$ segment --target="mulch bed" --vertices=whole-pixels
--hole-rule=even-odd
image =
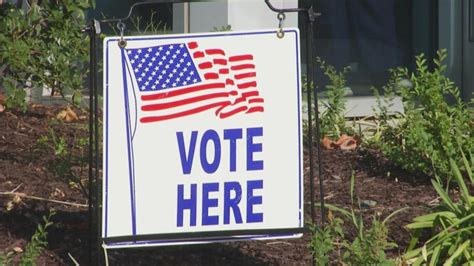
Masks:
[[[47,106],[30,106],[27,113],[5,111],[0,113],[0,193],[12,191],[20,193],[20,197],[0,194],[0,254],[15,250],[13,258],[14,264],[19,261],[30,239],[43,215],[47,214],[49,209],[56,209],[56,214],[51,221],[55,222],[48,231],[48,245],[37,261],[39,265],[73,265],[70,255],[82,265],[89,265],[88,213],[86,208],[87,200],[77,183],[68,182],[58,175],[55,166],[58,162],[52,147],[43,147],[40,139],[45,136],[51,136],[51,131],[58,137],[64,137],[69,155],[78,158],[85,151],[75,144],[79,139],[87,138],[87,117],[76,109],[80,119],[66,124],[55,116],[66,107],[62,106],[48,107]],[[408,210],[394,217],[389,223],[389,240],[398,244],[398,248],[388,252],[391,257],[401,254],[409,242],[410,234],[404,227],[413,217],[423,213],[439,200],[428,179],[407,173],[390,164],[376,151],[368,149],[355,151],[323,150],[324,186],[325,202],[349,209],[351,205],[350,190],[350,177],[354,172],[356,196],[361,200],[371,201],[374,205],[361,210],[369,223],[374,214],[383,218],[399,208],[410,206]],[[311,255],[308,246],[311,236],[306,232],[302,238],[264,241],[232,242],[214,244],[151,248],[136,250],[108,250],[108,256],[110,265],[311,265]],[[82,183],[87,184],[87,167],[81,167],[81,161],[75,161],[72,172],[81,178]],[[305,163],[306,182],[305,186],[306,214],[305,220],[310,221],[308,162]],[[348,237],[355,237],[355,231],[348,221],[344,226]],[[26,196],[77,204],[75,206],[28,198]],[[316,201],[319,201],[319,178],[314,179]],[[316,221],[320,221],[320,210],[316,208]]]

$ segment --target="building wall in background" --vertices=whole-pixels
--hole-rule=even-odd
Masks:
[[[266,29],[276,28],[278,24],[277,14],[269,9],[263,0],[223,0],[225,1],[191,3],[189,6],[189,20],[190,32],[207,32],[211,31],[215,28],[220,28],[224,26],[230,25],[232,30],[243,30]],[[181,34],[184,30],[185,17],[184,19],[185,10],[185,4],[175,4],[173,10],[173,32]],[[273,0],[272,3],[276,8],[292,8],[298,6],[298,0]],[[287,14],[284,24],[285,27],[298,27],[298,14]]]
[[[278,24],[277,14],[269,9],[263,0],[228,0],[228,24],[231,25],[233,30],[271,29],[277,28]],[[298,8],[298,0],[271,0],[272,5],[278,8]],[[298,27],[298,14],[294,13],[287,13],[284,23],[284,27]]]

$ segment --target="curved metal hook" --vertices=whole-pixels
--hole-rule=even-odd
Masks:
[[[305,12],[309,10],[305,8],[297,8],[281,9],[275,8],[270,2],[270,0],[265,0],[265,2],[269,8],[270,9],[275,12],[279,13],[294,12]]]
[[[118,46],[121,48],[125,48],[127,44],[127,42],[124,38],[125,25],[122,20],[117,23],[117,27],[120,31],[120,39],[118,43]]]

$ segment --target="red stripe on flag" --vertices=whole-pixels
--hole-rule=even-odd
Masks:
[[[240,97],[238,98],[234,101],[233,105],[236,105],[247,100],[246,99],[245,97]]]
[[[214,64],[223,65],[227,65],[227,60],[225,59],[214,59],[213,62]]]
[[[253,77],[256,77],[256,73],[254,72],[249,72],[251,73],[246,73],[235,75],[234,78],[238,80],[241,79]]]
[[[264,112],[264,107],[260,106],[257,106],[253,107],[249,108],[249,109],[246,113],[262,112]]]
[[[223,69],[221,69],[219,70],[219,74],[229,74],[229,69],[227,68]]]
[[[195,52],[193,54],[193,58],[200,58],[204,57],[204,53],[200,51]]]
[[[205,54],[212,55],[221,55],[225,56],[225,52],[223,50],[219,49],[208,49],[204,51],[207,53]]]
[[[251,92],[246,92],[242,93],[242,97],[248,98],[247,97],[259,96],[259,92],[257,91],[249,91]]]
[[[156,111],[185,105],[195,103],[201,101],[217,98],[228,97],[230,93],[224,92],[220,93],[216,93],[198,96],[181,100],[166,103],[162,103],[146,105],[142,106],[142,111]]]
[[[198,47],[197,42],[189,42],[188,45],[189,49],[194,49]]]
[[[251,64],[243,64],[239,65],[236,65],[231,67],[231,70],[235,71],[236,70],[252,69],[255,69],[255,65]]]
[[[234,85],[234,81],[231,79],[226,79],[226,85]]]
[[[230,62],[234,62],[246,60],[253,60],[253,56],[251,55],[241,55],[237,56],[233,56],[229,58],[229,60]]]
[[[217,117],[222,110],[223,109],[228,106],[232,104],[231,103],[229,100],[229,102],[225,104],[220,107],[215,111],[215,114]]]
[[[240,89],[246,89],[252,87],[256,87],[257,85],[258,84],[254,81],[252,82],[250,82],[239,84],[236,86]]]
[[[156,116],[144,117],[139,120],[143,123],[146,123],[162,121],[177,118],[194,114],[198,113],[217,107],[224,105],[229,103],[229,101],[224,101],[226,102],[220,102],[207,105],[188,110],[181,112],[173,114],[160,116]]]
[[[165,92],[147,95],[142,95],[141,98],[144,101],[156,100],[160,99],[164,99],[185,94],[203,90],[212,89],[220,89],[225,88],[226,84],[224,83],[209,83],[211,84],[207,84],[190,87],[169,92]]]
[[[200,64],[197,66],[201,69],[208,69],[213,67],[211,66],[213,66],[211,62],[205,62]]]
[[[252,103],[263,103],[264,101],[264,99],[262,98],[256,98],[254,99],[249,99],[249,101],[247,102]]]
[[[206,80],[213,79],[217,79],[219,78],[219,74],[218,73],[214,73],[210,72],[212,73],[206,73],[205,72],[204,77]]]
[[[247,107],[245,106],[241,106],[231,111],[223,113],[220,113],[219,116],[221,119],[224,119],[231,116],[236,114],[247,110]]]

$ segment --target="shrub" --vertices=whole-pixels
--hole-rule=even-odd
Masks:
[[[405,113],[395,116],[393,122],[389,122],[386,105],[379,100],[380,111],[378,115],[379,122],[382,129],[380,136],[377,140],[377,144],[388,158],[405,169],[411,171],[419,171],[432,176],[437,175],[450,178],[451,174],[448,158],[452,158],[459,162],[461,159],[456,148],[458,142],[464,152],[472,152],[474,148],[474,130],[470,115],[472,111],[468,105],[462,102],[458,88],[444,75],[445,67],[442,63],[446,56],[446,50],[440,50],[437,57],[434,61],[435,68],[430,71],[426,60],[423,55],[416,56],[416,71],[411,73],[405,68],[400,68],[392,71],[391,82],[385,87],[386,99],[391,99],[396,95],[400,96],[403,101]]]
[[[87,76],[88,48],[88,40],[81,31],[85,24],[85,17],[84,10],[90,6],[89,0],[44,0],[39,4],[36,0],[31,4],[31,8],[27,11],[7,6],[0,24],[0,60],[9,67],[3,79],[17,85],[14,90],[23,90],[27,87],[41,88],[46,87],[51,88],[54,94],[66,96],[66,91],[72,92],[72,98],[66,99],[78,105],[81,101],[81,96]],[[20,93],[8,93],[7,100],[13,96]],[[20,99],[16,98],[15,102]]]

